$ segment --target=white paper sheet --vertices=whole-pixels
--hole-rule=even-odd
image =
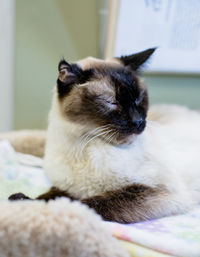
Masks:
[[[159,72],[179,72],[200,73],[200,0],[121,0],[120,5],[119,15],[114,53],[117,56],[129,54],[149,48],[157,46],[158,48],[147,68],[148,71]]]

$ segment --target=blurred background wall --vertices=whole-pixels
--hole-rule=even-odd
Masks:
[[[16,24],[15,59],[15,72],[14,95],[14,129],[29,128],[45,128],[47,124],[47,116],[50,106],[50,102],[52,93],[52,89],[56,82],[57,74],[57,65],[60,59],[64,57],[70,62],[89,55],[98,56],[98,10],[97,1],[93,0],[85,0],[83,1],[77,0],[16,0]]]
[[[106,39],[106,33],[108,14],[108,0],[33,0],[16,0],[15,26],[14,69],[14,120],[13,129],[32,128],[45,128],[47,125],[47,117],[51,102],[52,89],[55,84],[57,76],[57,65],[60,58],[64,57],[69,61],[73,61],[87,56],[102,57],[104,50]],[[151,103],[157,103],[161,102],[185,104],[193,108],[200,108],[200,76],[196,75],[157,75],[145,75],[145,80],[150,92]]]
[[[14,78],[13,74],[14,62],[14,38],[15,8],[13,0],[5,1],[7,0],[0,0],[0,131],[4,131],[13,128],[13,101],[14,97],[13,96]]]

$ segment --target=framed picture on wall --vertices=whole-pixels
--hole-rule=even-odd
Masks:
[[[157,49],[151,61],[144,71],[151,72],[184,73],[200,73],[200,0],[172,0],[120,0],[112,0],[110,4],[107,41],[106,52],[105,56],[107,57],[124,55],[129,54],[153,47],[157,47]]]

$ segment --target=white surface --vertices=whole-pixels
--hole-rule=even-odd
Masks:
[[[21,192],[31,197],[35,197],[40,194],[45,192],[51,187],[51,183],[47,178],[42,167],[43,163],[43,160],[34,156],[24,154],[20,154],[16,152],[8,141],[0,141],[0,200],[4,199],[8,199],[9,196],[14,193]]]
[[[14,36],[14,0],[0,0],[0,131],[12,130],[13,120],[13,65],[14,59],[13,55],[13,50],[14,42],[13,44]]]
[[[157,46],[159,47],[148,66],[148,71],[159,72],[179,72],[200,73],[200,0],[144,0],[121,0],[120,3],[119,16],[115,46],[114,52],[116,56],[127,54],[131,54],[148,48]]]

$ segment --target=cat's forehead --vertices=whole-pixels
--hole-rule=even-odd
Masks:
[[[137,75],[132,71],[123,65],[119,60],[115,58],[104,60],[99,59],[91,57],[86,58],[81,60],[76,63],[81,69],[85,71],[92,70],[91,76],[87,84],[80,84],[79,87],[87,87],[88,91],[93,94],[97,93],[102,94],[102,92],[108,95],[116,95],[116,89],[120,87],[124,87],[131,88],[137,91],[143,88],[143,86],[140,81]]]
[[[103,82],[107,81],[113,85],[117,82],[119,83],[121,82],[127,84],[132,84],[134,80],[137,80],[137,75],[132,71],[123,65],[120,61],[115,58],[111,59],[103,60],[91,57],[88,57],[84,59],[77,62],[76,65],[77,65],[84,71],[92,70],[90,71],[92,71],[91,75],[92,74],[91,78],[96,79],[99,81]]]
[[[104,60],[92,57],[87,57],[87,58],[80,60],[77,62],[76,63],[84,70],[95,68],[105,68],[114,67],[119,68],[124,66],[116,59],[115,58],[109,59]]]

